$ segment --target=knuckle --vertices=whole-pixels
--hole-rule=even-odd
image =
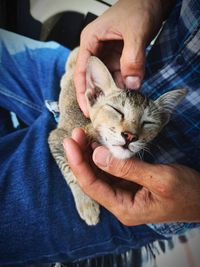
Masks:
[[[85,26],[81,32],[80,39],[86,38],[87,40],[88,36],[92,35],[96,33],[96,23],[97,22],[93,21],[91,22],[86,26]]]
[[[133,218],[130,217],[126,212],[122,211],[121,210],[120,215],[117,216],[118,219],[123,225],[128,226],[132,226],[134,225]]]
[[[84,28],[81,33],[80,36],[80,40],[81,44],[85,41],[87,34],[87,30],[88,29]]]
[[[120,222],[124,225],[127,226],[131,226],[136,225],[128,218],[121,218]]]
[[[144,60],[143,58],[139,58],[135,55],[136,56],[131,58],[129,57],[131,56],[122,58],[120,63],[125,65],[128,70],[128,68],[131,69],[143,69],[144,67]]]
[[[84,41],[88,42],[87,41],[88,37],[91,35],[90,24],[89,24],[81,31],[80,38],[81,43]]]
[[[117,175],[118,176],[122,178],[130,178],[133,171],[134,166],[133,165],[131,161],[129,160],[118,160],[113,163],[112,161],[111,165]]]
[[[143,79],[144,73],[144,62],[140,61],[136,61],[135,59],[135,61],[128,59],[130,60],[125,60],[120,63],[122,67],[122,71],[124,75],[128,76],[130,76],[128,75],[133,76],[133,73],[135,77],[136,76],[140,77],[140,79]]]
[[[175,169],[171,168],[171,166],[165,166],[165,173],[168,174],[164,177],[166,178],[162,180],[162,182],[159,187],[159,191],[161,192],[163,196],[170,198],[174,196],[175,193],[176,195],[177,189],[180,185],[178,180],[176,178],[176,173]]]
[[[165,184],[160,185],[159,190],[161,192],[162,196],[167,197],[171,197],[172,195],[173,190],[172,185],[168,183],[163,183]]]
[[[127,217],[127,212],[125,208],[123,207],[118,207],[118,208],[115,215],[120,222],[124,225],[129,226],[131,226],[130,220],[128,215]]]

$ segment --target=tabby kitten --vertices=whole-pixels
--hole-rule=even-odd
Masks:
[[[186,90],[180,89],[168,92],[161,96],[155,101],[148,99],[143,95],[137,91],[122,90],[116,86],[112,77],[105,65],[97,58],[93,56],[89,59],[86,72],[86,91],[85,95],[87,103],[90,119],[86,119],[80,110],[76,99],[75,88],[73,79],[73,75],[78,49],[74,49],[69,56],[66,67],[66,71],[61,80],[61,90],[59,98],[59,106],[60,116],[57,128],[51,132],[48,140],[51,152],[72,192],[79,215],[88,225],[94,225],[98,223],[99,219],[99,205],[91,199],[82,191],[68,165],[63,148],[63,142],[64,138],[71,136],[72,130],[77,127],[82,127],[90,138],[97,141],[108,148],[115,157],[122,159],[129,158],[145,148],[146,144],[154,138],[168,121],[172,112],[186,94]]]

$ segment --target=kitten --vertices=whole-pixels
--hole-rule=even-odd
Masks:
[[[105,65],[97,58],[93,56],[89,59],[86,72],[86,91],[85,95],[87,103],[90,119],[85,118],[79,108],[76,98],[73,75],[78,49],[74,49],[69,56],[66,67],[66,71],[61,80],[61,90],[59,98],[59,104],[60,116],[57,128],[51,132],[48,140],[51,152],[72,192],[79,215],[88,225],[94,225],[98,223],[99,219],[99,205],[91,199],[82,191],[68,165],[63,148],[63,138],[71,136],[72,130],[76,127],[82,127],[90,138],[97,141],[108,148],[115,157],[122,159],[130,158],[141,150],[145,148],[145,145],[155,137],[169,120],[171,114],[176,107],[186,94],[186,90],[182,89],[178,89],[164,94],[154,101],[147,98],[137,91],[122,90],[116,86],[112,77]]]

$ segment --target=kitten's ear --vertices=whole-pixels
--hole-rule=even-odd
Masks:
[[[180,102],[182,101],[185,96],[187,92],[187,90],[185,89],[177,89],[166,93],[162,95],[156,100],[154,102],[158,107],[163,116],[163,124],[165,125],[169,120],[171,115]]]
[[[86,91],[85,95],[88,100],[90,105],[92,106],[100,95],[105,95],[109,92],[111,87],[115,84],[113,79],[110,73],[107,68],[103,63],[101,60],[94,56],[91,56],[88,61],[86,72]]]

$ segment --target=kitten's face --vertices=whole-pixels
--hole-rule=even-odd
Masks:
[[[159,113],[159,111],[155,104],[136,91],[125,91],[121,90],[118,92],[106,97],[105,96],[101,96],[96,104],[90,110],[91,121],[95,130],[96,130],[99,142],[107,147],[115,157],[123,159],[131,157],[144,148],[146,144],[156,136],[162,127],[162,118]]]
[[[116,87],[111,76],[103,63],[94,57],[93,56],[87,72],[87,85],[86,96],[90,118],[93,126],[96,131],[98,140],[101,144],[106,146],[114,156],[121,159],[130,158],[141,150],[145,148],[145,145],[155,137],[169,120],[169,115],[185,94],[185,90],[175,90],[165,94],[155,101],[149,100],[139,92],[123,90]]]

